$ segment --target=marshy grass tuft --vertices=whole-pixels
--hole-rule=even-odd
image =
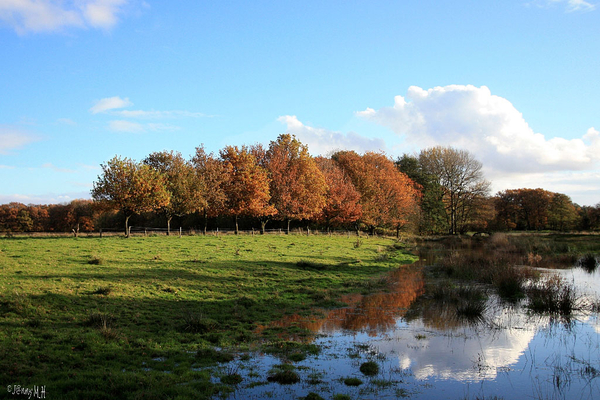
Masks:
[[[182,330],[186,332],[195,333],[205,333],[209,332],[213,330],[218,326],[217,322],[209,318],[205,318],[202,314],[198,313],[190,312],[186,312],[183,317],[183,325]]]
[[[196,358],[200,361],[208,364],[217,363],[228,363],[234,360],[234,355],[228,352],[224,351],[219,351],[212,348],[205,348],[197,351]]]
[[[100,265],[104,263],[103,259],[98,256],[92,256],[87,262],[88,264],[93,265]]]
[[[579,267],[580,267],[589,273],[595,272],[598,268],[599,263],[595,255],[590,253],[585,255],[579,259],[577,263]]]
[[[88,316],[86,320],[84,321],[84,325],[87,326],[106,329],[111,327],[115,319],[112,315],[108,313],[96,312],[91,312]]]
[[[333,400],[351,400],[351,397],[349,395],[343,394],[337,394],[333,396]]]
[[[368,361],[361,364],[360,368],[360,372],[367,376],[373,376],[378,374],[379,372],[379,366],[376,362],[372,361]]]
[[[307,356],[305,353],[304,353],[296,352],[298,353],[293,353],[288,356],[288,359],[293,362],[300,362],[305,360]]]
[[[100,287],[95,290],[96,291],[91,292],[91,294],[104,295],[106,296],[107,295],[111,294],[113,290],[110,286],[105,286],[107,287]]]
[[[238,373],[238,368],[230,368],[226,373],[226,374],[220,377],[220,378],[221,383],[228,385],[236,385],[242,382],[243,380],[242,376]]]
[[[351,377],[349,378],[345,378],[343,381],[346,386],[359,386],[363,384],[363,381],[357,378],[353,378]]]
[[[309,392],[307,395],[307,396],[301,398],[301,399],[306,400],[325,400],[323,397],[318,394],[313,392]]]
[[[563,279],[558,275],[554,275],[530,286],[527,290],[528,300],[528,306],[533,312],[555,314],[562,316],[571,316],[573,312],[579,309],[579,302],[574,288],[571,284],[565,283]]]
[[[296,264],[297,267],[304,270],[314,270],[321,271],[325,270],[329,267],[325,264],[321,264],[309,261],[299,260]]]
[[[293,384],[299,382],[300,378],[299,374],[295,370],[295,366],[288,364],[282,364],[274,367],[267,379],[270,382],[275,382],[281,384]]]

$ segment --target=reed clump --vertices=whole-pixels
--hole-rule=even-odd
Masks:
[[[574,311],[580,309],[580,305],[574,287],[570,284],[566,283],[559,275],[552,275],[551,277],[539,281],[532,285],[527,289],[528,301],[528,306],[533,312],[555,314],[562,316],[571,316]]]

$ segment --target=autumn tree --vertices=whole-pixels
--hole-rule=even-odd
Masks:
[[[535,189],[518,189],[519,193],[519,198],[518,198],[521,211],[522,219],[526,225],[526,230],[541,230],[547,228],[549,213],[549,209],[553,194],[550,192],[540,188]]]
[[[0,230],[7,232],[21,232],[27,230],[27,222],[24,226],[22,223],[23,217],[27,214],[28,217],[27,207],[24,204],[16,202],[11,202],[11,203],[2,205],[0,208]]]
[[[169,235],[172,217],[180,217],[198,211],[206,207],[204,181],[199,179],[192,163],[185,160],[179,152],[167,151],[151,153],[143,162],[164,176],[167,190],[171,201],[160,209],[165,216],[167,221],[167,235]]]
[[[534,189],[523,188],[519,189],[509,189],[497,193],[495,198],[498,226],[510,229],[542,230],[548,228],[560,230],[574,228],[579,218],[577,209],[568,196],[563,194],[550,192],[540,188]]]
[[[327,186],[326,203],[321,212],[318,219],[325,223],[328,229],[331,226],[337,226],[354,223],[362,216],[362,207],[360,203],[360,194],[353,185],[350,178],[339,166],[336,162],[330,159],[322,157],[318,157],[314,160],[323,175]]]
[[[238,234],[238,217],[243,216],[256,216],[271,215],[275,213],[275,209],[269,205],[270,196],[269,191],[269,180],[267,171],[258,164],[256,159],[245,145],[241,149],[236,146],[228,146],[219,152],[225,174],[223,187],[225,195],[225,212],[235,218],[235,233]]]
[[[411,214],[415,212],[416,201],[419,195],[414,182],[404,174],[397,170],[393,162],[382,153],[367,152],[362,156],[353,151],[343,151],[335,153],[332,157],[350,177],[355,187],[361,195],[362,216],[360,221],[369,227],[372,233],[378,227],[395,228],[398,235],[400,229],[406,224]]]
[[[192,159],[192,164],[195,168],[198,184],[205,188],[202,212],[204,217],[204,235],[207,230],[208,218],[216,217],[224,213],[227,198],[225,192],[224,187],[226,180],[226,173],[223,163],[215,157],[213,153],[206,153],[203,145],[196,148],[196,152]]]
[[[91,192],[93,199],[108,208],[120,209],[125,217],[125,235],[129,238],[129,227],[128,223],[131,216],[135,214],[157,210],[169,204],[169,194],[166,188],[164,176],[146,164],[136,162],[127,158],[122,159],[117,155],[105,164],[101,165],[103,173],[94,184]]]
[[[494,204],[496,211],[496,225],[501,229],[511,230],[517,228],[519,222],[521,217],[521,211],[519,190],[508,189],[507,190],[501,191],[496,194],[494,198]]]
[[[271,203],[277,211],[276,218],[287,221],[287,233],[289,234],[291,220],[299,220],[315,218],[326,204],[326,197],[327,186],[323,175],[310,155],[307,147],[290,134],[282,134],[275,141],[271,141],[268,149],[265,154],[266,164],[271,182],[270,187]]]
[[[80,231],[89,232],[94,230],[94,222],[97,212],[92,201],[90,200],[78,199],[80,200],[74,200],[69,203],[63,204],[55,204],[48,207],[48,217],[50,230],[61,232],[73,232],[76,236]]]
[[[419,161],[424,171],[434,176],[437,182],[442,188],[445,207],[450,234],[456,234],[463,231],[473,218],[478,202],[489,194],[490,183],[484,179],[481,162],[475,159],[473,155],[467,151],[446,147],[437,146],[429,149],[422,150],[419,155]]]
[[[596,230],[600,229],[600,202],[594,206],[583,206],[579,208],[578,213],[579,221],[578,226],[580,230]]]

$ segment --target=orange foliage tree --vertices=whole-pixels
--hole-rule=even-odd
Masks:
[[[202,210],[204,218],[204,235],[207,230],[208,218],[216,217],[224,213],[225,205],[227,199],[224,188],[226,175],[223,163],[215,157],[213,153],[206,153],[203,145],[196,148],[196,152],[192,159],[192,164],[196,171],[196,178],[199,184],[205,188],[204,197],[204,206]]]
[[[503,228],[514,229],[539,230],[549,228],[561,230],[574,227],[578,220],[577,209],[568,196],[563,194],[550,192],[540,188],[534,189],[523,188],[521,189],[512,189],[499,192],[495,195],[496,218],[498,225]]]
[[[166,188],[164,176],[154,169],[147,165],[138,163],[130,159],[116,156],[105,164],[101,165],[103,173],[94,184],[91,192],[93,199],[105,207],[121,210],[125,217],[125,235],[129,238],[129,227],[128,222],[131,216],[135,214],[157,210],[168,205],[170,201],[168,192]]]
[[[271,192],[271,203],[277,211],[276,218],[287,221],[287,233],[289,234],[291,220],[299,220],[315,218],[319,214],[326,203],[327,184],[323,175],[308,152],[308,148],[290,134],[282,134],[275,141],[271,141],[265,156],[266,164],[271,180],[270,188]]]
[[[220,155],[225,173],[224,185],[223,186],[226,198],[225,205],[225,212],[235,218],[235,233],[238,234],[238,216],[258,216],[271,215],[275,213],[275,209],[269,204],[270,197],[269,190],[269,180],[267,171],[258,164],[256,158],[245,145],[241,149],[236,146],[228,146],[220,151]]]
[[[151,153],[147,158],[143,160],[143,163],[150,166],[164,176],[167,190],[171,201],[161,209],[167,220],[167,235],[170,235],[170,227],[171,221],[174,216],[180,217],[200,210],[206,207],[204,182],[197,178],[196,171],[191,163],[185,160],[179,152],[167,151]]]
[[[321,212],[318,219],[327,225],[328,230],[330,226],[338,226],[353,223],[360,219],[362,215],[362,207],[360,203],[360,194],[356,189],[352,183],[349,176],[339,167],[336,162],[330,159],[322,157],[318,157],[314,160],[323,175],[328,188],[326,195],[326,203]]]
[[[396,228],[397,235],[417,206],[417,200],[420,194],[414,182],[396,168],[393,162],[382,153],[367,152],[362,156],[353,151],[342,151],[333,155],[333,158],[350,177],[354,185],[361,195],[362,216],[360,221],[369,227],[373,234],[377,227]]]

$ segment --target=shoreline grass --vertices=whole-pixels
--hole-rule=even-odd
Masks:
[[[309,314],[314,307],[331,307],[341,295],[384,288],[385,280],[375,279],[403,264],[411,263],[416,258],[400,250],[393,239],[379,238],[363,239],[358,247],[354,237],[302,236],[201,236],[130,238],[0,238],[0,381],[44,385],[51,398],[155,398],[174,397],[205,398],[232,390],[226,383],[212,379],[210,373],[200,368],[212,358],[196,356],[213,348],[249,348],[262,341],[275,341],[283,328],[259,330],[290,314]],[[310,333],[293,328],[294,334],[307,337]],[[382,249],[389,249],[382,258]]]

